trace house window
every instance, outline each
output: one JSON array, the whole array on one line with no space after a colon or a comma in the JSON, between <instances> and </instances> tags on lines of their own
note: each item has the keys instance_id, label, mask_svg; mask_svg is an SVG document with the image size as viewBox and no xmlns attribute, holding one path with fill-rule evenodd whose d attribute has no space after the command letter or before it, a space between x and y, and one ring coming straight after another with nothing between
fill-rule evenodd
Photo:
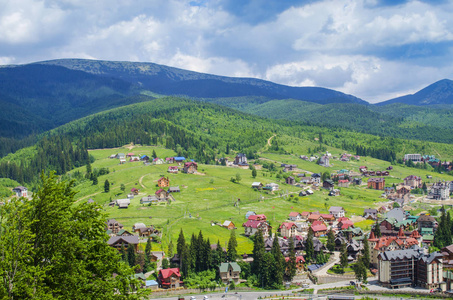
<instances>
[{"instance_id":1,"label":"house window","mask_svg":"<svg viewBox=\"0 0 453 300\"><path fill-rule=\"evenodd\" d=\"M229 276L232 277L232 269L230 269L229 272Z\"/></svg>"}]
</instances>

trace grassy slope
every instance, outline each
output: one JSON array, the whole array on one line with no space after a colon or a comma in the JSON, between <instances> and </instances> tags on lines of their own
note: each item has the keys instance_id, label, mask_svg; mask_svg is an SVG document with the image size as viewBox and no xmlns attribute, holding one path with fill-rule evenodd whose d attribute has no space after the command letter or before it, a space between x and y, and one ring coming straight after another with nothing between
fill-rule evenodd
<instances>
[{"instance_id":1,"label":"grassy slope","mask_svg":"<svg viewBox=\"0 0 453 300\"><path fill-rule=\"evenodd\" d=\"M94 186L88 181L77 187L81 201L85 201L90 197L105 208L106 213L123 223L129 230L135 222L142 222L160 227L164 231L163 246L165 250L170 236L174 242L182 227L187 237L202 230L204 235L214 243L218 238L223 246L228 240L230 232L218 226L211 226L212 222L222 223L226 220L232 220L238 228L239 253L252 251L252 242L243 236L242 224L245 220L245 213L250 210L266 214L275 230L292 210L300 211L315 210L326 212L326 207L336 205L345 207L349 216L362 214L364 208L375 207L383 200L378 198L382 192L366 189L366 186L345 188L341 189L342 196L330 198L325 190L316 191L313 196L296 199L254 191L250 188L252 181L260 181L264 183L279 182L282 191L297 194L302 188L286 185L264 170L259 172L256 179L251 178L251 171L236 168L208 165L200 165L198 170L205 175L177 174L170 174L166 172L168 165L157 165L145 166L140 162L128 163L119 166L118 160L106 158L111 154L120 152L127 153L129 148L94 150L89 152L97 158L93 168L108 167L111 172L99 178L99 186ZM294 155L285 155L265 152L261 154L262 160L266 159L277 163L296 163L300 169L315 172L332 172L343 168L357 171L359 165L367 165L370 169L381 170L389 166L388 162L367 157L357 161L345 162L333 161L334 166L330 168L323 168L312 162L307 162L298 158L311 144L300 140L293 144ZM139 205L140 198L157 191L156 182L162 176L168 176L172 186L179 185L182 193L175 194L176 201L167 206L163 204L150 206ZM395 166L392 176L386 179L386 185L402 182L403 178L413 173L424 177L432 174L433 180L442 179L451 180L451 176L399 166ZM140 188L140 195L134 198L128 210L121 210L116 207L108 207L107 203L112 199L124 198L129 190L134 187ZM154 149L159 157L174 155L173 151L157 147L138 147L130 151L141 155L146 154L150 156ZM106 178L113 184L109 193L103 193L103 184ZM240 184L233 184L229 179L239 173L242 178ZM365 221L360 224L365 229L370 228L371 222ZM328 148L334 155L344 152L338 149ZM121 193L120 186L123 182L126 186L126 193ZM238 198L242 200L238 209L233 203Z\"/></svg>"}]
</instances>

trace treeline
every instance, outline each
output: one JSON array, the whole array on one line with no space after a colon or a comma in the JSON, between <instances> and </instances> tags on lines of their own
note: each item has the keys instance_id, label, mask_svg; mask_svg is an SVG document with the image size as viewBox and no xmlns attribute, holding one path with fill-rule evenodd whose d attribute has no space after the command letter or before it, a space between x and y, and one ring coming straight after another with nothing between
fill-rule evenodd
<instances>
[{"instance_id":1,"label":"treeline","mask_svg":"<svg viewBox=\"0 0 453 300\"><path fill-rule=\"evenodd\" d=\"M30 157L25 157L16 161L11 161L6 159L7 157L0 162L0 177L5 178L9 178L17 181L22 184L26 183L31 184L36 184L39 180L39 174L43 171L55 171L57 175L62 175L76 167L82 166L89 162L89 155L84 145L79 143L75 145L66 137L62 136L49 136L41 139L35 146L35 150Z\"/></svg>"},{"instance_id":2,"label":"treeline","mask_svg":"<svg viewBox=\"0 0 453 300\"><path fill-rule=\"evenodd\" d=\"M452 245L453 239L453 221L452 219L449 211L447 212L444 206L440 209L442 210L441 216L438 219L439 224L435 233L434 236L433 246L440 250L441 248Z\"/></svg>"}]
</instances>

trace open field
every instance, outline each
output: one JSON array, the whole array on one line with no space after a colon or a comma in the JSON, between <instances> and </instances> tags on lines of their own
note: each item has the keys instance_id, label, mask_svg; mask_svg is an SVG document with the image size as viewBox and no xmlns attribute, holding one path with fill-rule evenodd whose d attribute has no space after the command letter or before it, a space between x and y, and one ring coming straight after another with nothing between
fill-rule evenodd
<instances>
[{"instance_id":1,"label":"open field","mask_svg":"<svg viewBox=\"0 0 453 300\"><path fill-rule=\"evenodd\" d=\"M111 154L132 152L138 155L147 155L151 157L153 150L162 158L177 155L173 151L159 147L143 147L91 150L90 154L96 158L92 168L109 168L110 173L99 177L99 183L95 186L87 179L76 186L78 201L85 201L91 198L103 206L108 217L117 219L129 230L136 221L162 228L163 236L161 247L165 250L169 241L173 239L174 245L181 227L188 238L202 229L204 237L215 243L219 240L222 245L226 245L230 234L228 230L215 224L221 224L226 220L231 220L237 227L238 253L250 252L252 248L251 240L243 236L242 223L246 222L245 213L249 210L266 214L275 232L291 211L319 211L325 214L330 206L344 206L349 217L362 215L364 208L377 208L385 199L380 198L382 191L367 189L365 184L348 188L341 188L341 196L329 197L326 189L315 190L313 196L299 197L298 193L304 188L284 184L284 179L276 179L276 173L265 169L257 171L257 178L252 178L251 170L217 165L198 165L199 174L167 173L168 164L145 166L142 162L129 162L120 166L118 159L108 159ZM281 163L297 164L299 169L311 172L334 172L341 169L357 171L359 166L365 165L371 170L384 170L389 166L388 162L366 157L358 161L342 162L338 160L331 160L333 167L327 168L319 166L313 162L304 161L298 158L307 147L293 148L294 154L287 155L264 152L260 156L260 160L274 162L279 172ZM182 192L174 194L175 200L168 204L163 203L146 206L140 204L140 198L154 193L157 189L157 181L162 175L170 179L170 186L179 186ZM413 174L426 178L426 174L433 176L433 180L451 180L451 176L402 166L394 166L394 170L390 172L391 176L386 179L386 186L402 182L403 177ZM128 209L120 209L108 206L109 201L125 197L133 187L139 189L139 194L133 198ZM280 191L272 193L252 190L251 183L258 180L264 184L274 182L280 184ZM361 221L358 225L368 231L373 221ZM104 182L107 178L111 185L109 193L104 193ZM327 150L337 157L342 151L333 148ZM240 183L234 183L229 180L239 174L241 178ZM125 185L125 193L120 190L121 183ZM77 170L85 173L84 167Z\"/></svg>"}]
</instances>

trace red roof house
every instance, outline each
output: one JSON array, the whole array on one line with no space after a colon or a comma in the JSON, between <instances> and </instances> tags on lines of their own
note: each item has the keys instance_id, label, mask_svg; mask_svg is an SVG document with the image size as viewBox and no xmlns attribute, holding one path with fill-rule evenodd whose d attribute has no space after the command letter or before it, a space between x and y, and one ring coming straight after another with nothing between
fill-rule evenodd
<instances>
[{"instance_id":1,"label":"red roof house","mask_svg":"<svg viewBox=\"0 0 453 300\"><path fill-rule=\"evenodd\" d=\"M169 269L162 269L159 271L158 280L159 286L162 288L174 288L179 287L184 283L180 280L181 276L179 269L180 268L171 268Z\"/></svg>"}]
</instances>

